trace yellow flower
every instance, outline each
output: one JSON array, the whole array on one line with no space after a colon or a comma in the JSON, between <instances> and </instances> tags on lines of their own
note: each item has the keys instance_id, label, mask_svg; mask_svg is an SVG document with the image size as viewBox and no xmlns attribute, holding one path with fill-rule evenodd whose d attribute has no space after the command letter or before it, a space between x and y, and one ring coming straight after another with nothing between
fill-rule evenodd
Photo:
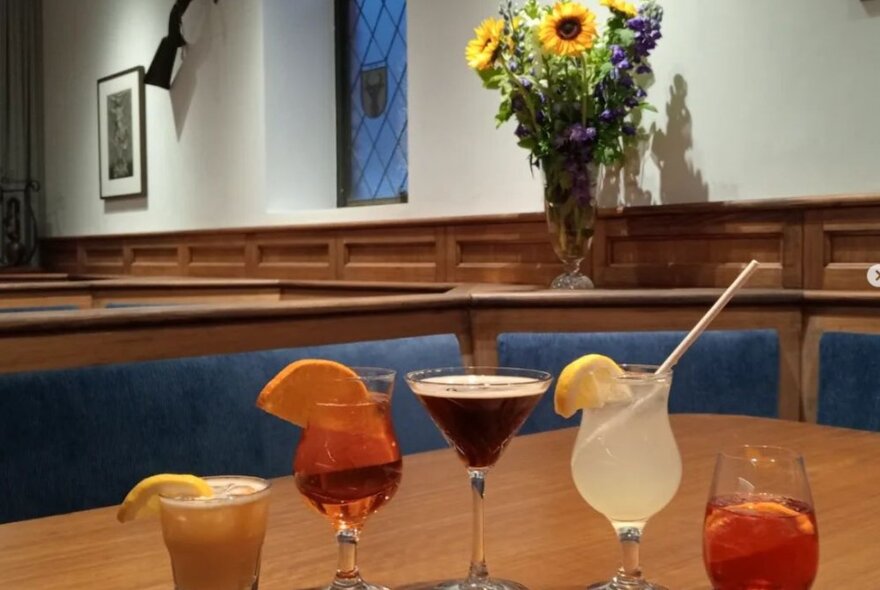
<instances>
[{"instance_id":1,"label":"yellow flower","mask_svg":"<svg viewBox=\"0 0 880 590\"><path fill-rule=\"evenodd\" d=\"M630 18L637 16L638 12L634 5L624 0L601 0L601 4L616 12L624 15Z\"/></svg>"},{"instance_id":2,"label":"yellow flower","mask_svg":"<svg viewBox=\"0 0 880 590\"><path fill-rule=\"evenodd\" d=\"M487 18L474 30L476 37L469 42L466 48L466 57L469 67L481 71L490 68L496 60L505 22L498 18Z\"/></svg>"},{"instance_id":3,"label":"yellow flower","mask_svg":"<svg viewBox=\"0 0 880 590\"><path fill-rule=\"evenodd\" d=\"M596 18L594 13L576 2L560 2L556 3L551 12L544 17L539 28L539 38L543 47L547 52L562 56L573 56L578 55L591 48L597 33L595 22Z\"/></svg>"}]
</instances>

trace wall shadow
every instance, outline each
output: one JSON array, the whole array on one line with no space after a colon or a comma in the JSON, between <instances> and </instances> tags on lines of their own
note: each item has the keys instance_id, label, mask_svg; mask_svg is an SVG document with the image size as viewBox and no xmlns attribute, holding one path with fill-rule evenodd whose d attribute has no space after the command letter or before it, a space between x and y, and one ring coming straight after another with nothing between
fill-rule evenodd
<instances>
[{"instance_id":1,"label":"wall shadow","mask_svg":"<svg viewBox=\"0 0 880 590\"><path fill-rule=\"evenodd\" d=\"M664 204L674 204L706 202L710 199L708 185L690 158L693 148L693 124L692 115L687 105L688 86L682 75L678 74L673 79L665 107L666 123L662 129L654 122L648 130L645 139L628 150L623 165L606 169L601 179L599 194L599 204L603 207L633 207Z\"/></svg>"},{"instance_id":2,"label":"wall shadow","mask_svg":"<svg viewBox=\"0 0 880 590\"><path fill-rule=\"evenodd\" d=\"M210 0L200 0L192 3L184 16L183 34L188 44L181 49L181 61L169 91L177 138L181 139L197 85L198 72L207 59L211 52L213 40L211 9L214 3Z\"/></svg>"},{"instance_id":3,"label":"wall shadow","mask_svg":"<svg viewBox=\"0 0 880 590\"><path fill-rule=\"evenodd\" d=\"M103 208L105 214L137 211L146 211L148 208L148 200L146 196L139 196L137 197L121 197L111 198L103 200Z\"/></svg>"},{"instance_id":4,"label":"wall shadow","mask_svg":"<svg viewBox=\"0 0 880 590\"><path fill-rule=\"evenodd\" d=\"M691 112L687 105L688 85L682 75L676 74L670 87L666 108L667 120L665 129L661 130L653 123L650 131L651 139L651 156L659 171L659 204L673 204L705 202L709 201L709 190L701 171L697 169L689 157L693 149L693 122Z\"/></svg>"},{"instance_id":5,"label":"wall shadow","mask_svg":"<svg viewBox=\"0 0 880 590\"><path fill-rule=\"evenodd\" d=\"M861 2L861 6L867 16L872 17L876 17L880 16L880 0L868 0Z\"/></svg>"}]
</instances>

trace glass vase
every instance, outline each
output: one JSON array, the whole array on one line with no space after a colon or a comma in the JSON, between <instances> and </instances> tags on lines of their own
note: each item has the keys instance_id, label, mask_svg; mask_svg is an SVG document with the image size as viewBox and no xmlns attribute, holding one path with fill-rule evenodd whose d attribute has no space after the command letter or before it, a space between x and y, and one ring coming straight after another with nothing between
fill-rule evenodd
<instances>
[{"instance_id":1,"label":"glass vase","mask_svg":"<svg viewBox=\"0 0 880 590\"><path fill-rule=\"evenodd\" d=\"M556 277L551 284L551 289L581 290L595 288L592 280L581 271L580 267L589 250L594 232L596 212L596 198L598 166L591 164L585 164L586 189L571 182L571 175L544 173L544 197L546 219L553 249L563 265L563 273ZM580 176L582 183L585 176Z\"/></svg>"}]
</instances>

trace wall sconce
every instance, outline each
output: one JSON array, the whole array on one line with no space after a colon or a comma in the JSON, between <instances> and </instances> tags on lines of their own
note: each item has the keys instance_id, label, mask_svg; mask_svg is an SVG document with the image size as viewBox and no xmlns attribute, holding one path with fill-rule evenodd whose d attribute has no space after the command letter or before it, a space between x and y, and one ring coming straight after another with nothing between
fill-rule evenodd
<instances>
[{"instance_id":1,"label":"wall sconce","mask_svg":"<svg viewBox=\"0 0 880 590\"><path fill-rule=\"evenodd\" d=\"M144 83L166 89L170 89L174 66L178 49L186 45L182 32L182 17L193 0L175 0L169 18L168 35L162 39L144 79ZM219 1L214 0L215 4Z\"/></svg>"}]
</instances>

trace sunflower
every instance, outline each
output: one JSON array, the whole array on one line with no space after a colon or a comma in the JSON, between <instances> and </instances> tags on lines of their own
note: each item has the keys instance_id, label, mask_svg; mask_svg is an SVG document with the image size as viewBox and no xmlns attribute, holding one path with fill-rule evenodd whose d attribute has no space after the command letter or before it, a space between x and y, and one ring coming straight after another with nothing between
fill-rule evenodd
<instances>
[{"instance_id":1,"label":"sunflower","mask_svg":"<svg viewBox=\"0 0 880 590\"><path fill-rule=\"evenodd\" d=\"M594 13L576 2L557 2L550 13L545 15L539 27L539 38L544 49L550 53L562 56L573 56L578 55L591 48L597 33L595 22L596 18Z\"/></svg>"},{"instance_id":2,"label":"sunflower","mask_svg":"<svg viewBox=\"0 0 880 590\"><path fill-rule=\"evenodd\" d=\"M504 20L496 18L487 18L474 30L476 37L469 42L466 48L466 59L469 66L474 69L480 71L488 69L493 65L497 57L504 26Z\"/></svg>"},{"instance_id":3,"label":"sunflower","mask_svg":"<svg viewBox=\"0 0 880 590\"><path fill-rule=\"evenodd\" d=\"M601 0L601 4L609 8L613 11L630 18L637 16L638 12L634 5L624 0Z\"/></svg>"}]
</instances>

